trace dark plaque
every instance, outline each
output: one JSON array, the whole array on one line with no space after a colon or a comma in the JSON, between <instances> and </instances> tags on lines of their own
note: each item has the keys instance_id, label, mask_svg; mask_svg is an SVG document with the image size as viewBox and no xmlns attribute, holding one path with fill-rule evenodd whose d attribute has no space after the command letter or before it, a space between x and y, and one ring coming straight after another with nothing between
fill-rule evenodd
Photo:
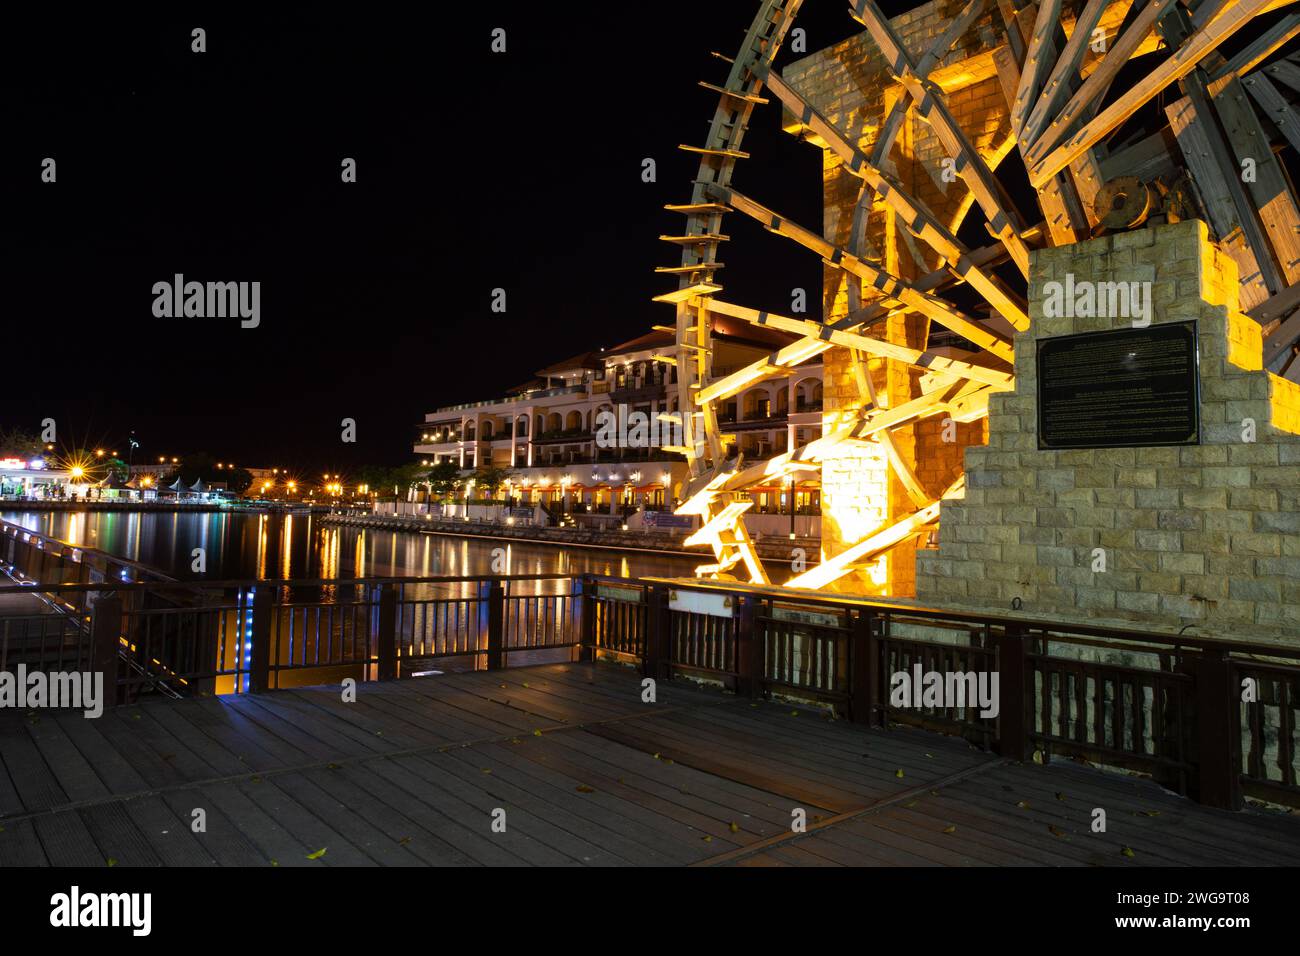
<instances>
[{"instance_id":1,"label":"dark plaque","mask_svg":"<svg viewBox=\"0 0 1300 956\"><path fill-rule=\"evenodd\" d=\"M1199 444L1198 354L1195 323L1189 322L1051 338L1038 342L1038 445L1040 449L1184 445Z\"/></svg>"}]
</instances>

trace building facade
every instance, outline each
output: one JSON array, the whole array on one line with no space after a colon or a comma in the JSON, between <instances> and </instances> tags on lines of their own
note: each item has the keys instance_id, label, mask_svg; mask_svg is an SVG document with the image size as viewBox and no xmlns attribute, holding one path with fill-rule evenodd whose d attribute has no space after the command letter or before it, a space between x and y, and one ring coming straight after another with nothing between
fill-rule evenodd
<instances>
[{"instance_id":1,"label":"building facade","mask_svg":"<svg viewBox=\"0 0 1300 956\"><path fill-rule=\"evenodd\" d=\"M680 448L674 336L666 330L656 330L608 349L581 353L537 371L535 379L496 399L444 407L427 414L419 424L413 448L423 464L449 462L468 472L490 467L508 470L503 495L524 504L541 503L552 511L619 515L630 510L669 511L684 495L687 472ZM746 460L760 460L802 446L820 437L822 421L822 365L813 360L787 379L757 383L723 407L719 420L733 429ZM788 344L791 336L716 316L714 320L714 375L726 375ZM755 514L790 515L792 498L798 515L816 516L820 503L818 483L753 488Z\"/></svg>"}]
</instances>

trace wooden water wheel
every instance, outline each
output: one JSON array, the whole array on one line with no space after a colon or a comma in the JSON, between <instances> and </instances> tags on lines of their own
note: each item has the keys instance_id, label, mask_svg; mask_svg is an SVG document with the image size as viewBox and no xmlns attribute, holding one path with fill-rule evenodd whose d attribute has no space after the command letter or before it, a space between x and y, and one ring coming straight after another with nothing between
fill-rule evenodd
<instances>
[{"instance_id":1,"label":"wooden water wheel","mask_svg":"<svg viewBox=\"0 0 1300 956\"><path fill-rule=\"evenodd\" d=\"M763 0L738 50L722 83L700 83L719 98L705 144L680 147L700 156L690 202L666 207L686 219L681 233L662 237L682 249L680 263L657 270L678 277L678 287L655 300L675 305L679 412L690 479L679 513L699 515L703 525L690 541L710 544L716 559L697 573L769 583L745 523L749 488L817 467L831 450L845 442L878 442L915 507L908 513L868 533L788 585L822 588L860 563L934 527L942 498L962 492L961 478L936 498L923 491L912 462L895 447L892 431L924 417L942 415L968 422L987 414L989 395L1014 387L1012 338L1030 326L1025 296L1031 248L1081 241L1100 229L1135 226L1154 213L1150 197L1170 196L1170 219L1185 218L1194 204L1241 269L1243 308L1265 327L1264 361L1273 372L1300 381L1300 216L1289 178L1268 143L1300 144L1291 94L1300 91L1300 54L1274 56L1300 32L1300 18L1278 0L1089 0L1072 5L1062 0L973 0L954 8L945 30L919 52L907 48L898 31L871 0L852 0L849 14L865 28L900 90L868 143L841 129L771 68L799 10L802 0ZM850 242L839 245L750 198L732 182L750 159L741 144L752 113L773 101L783 106L861 182ZM754 382L790 375L800 363L835 346L849 351L859 400L825 419L822 437L764 461L746 462L716 408ZM724 217L746 215L848 277L849 315L831 324L748 308L723 298ZM981 18L1002 33L993 53L1011 132L1038 208L1026 217L949 108L944 91L928 77ZM958 239L960 221L943 221L890 172L889 151L909 110L935 133L994 242L974 249ZM862 221L873 203L882 202L941 265L916 279L893 275L864 255ZM793 343L729 375L713 376L709 315L723 315L794 334ZM879 334L881 322L902 310L971 344L966 353L898 345ZM870 359L926 370L927 389L915 399L886 408L866 367ZM1143 107L1166 92L1175 94L1151 128L1134 132L1131 121ZM1127 88L1115 83L1125 65L1145 55L1151 70ZM960 285L976 292L988 314L973 315L950 293ZM1253 183L1241 183L1242 150L1249 148L1258 173ZM1114 214L1100 221L1094 203L1102 191ZM1218 48L1249 25L1229 59ZM993 271L1009 261L1019 279L1005 280ZM1159 190L1144 181L1154 169L1164 176Z\"/></svg>"}]
</instances>

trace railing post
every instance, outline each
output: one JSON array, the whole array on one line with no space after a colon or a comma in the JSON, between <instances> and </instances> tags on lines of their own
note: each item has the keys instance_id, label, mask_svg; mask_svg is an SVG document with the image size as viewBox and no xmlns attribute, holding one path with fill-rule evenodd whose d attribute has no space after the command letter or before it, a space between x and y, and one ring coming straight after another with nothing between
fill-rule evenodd
<instances>
[{"instance_id":1,"label":"railing post","mask_svg":"<svg viewBox=\"0 0 1300 956\"><path fill-rule=\"evenodd\" d=\"M876 633L874 612L866 608L857 610L852 622L850 652L851 680L849 708L850 719L857 723L883 726L885 722L883 712L878 715L876 704L879 686L879 641Z\"/></svg>"},{"instance_id":2,"label":"railing post","mask_svg":"<svg viewBox=\"0 0 1300 956\"><path fill-rule=\"evenodd\" d=\"M396 585L390 582L377 587L377 627L376 632L377 680L384 681L398 679L397 660L397 596Z\"/></svg>"},{"instance_id":3,"label":"railing post","mask_svg":"<svg viewBox=\"0 0 1300 956\"><path fill-rule=\"evenodd\" d=\"M752 596L737 594L734 599L738 602L735 619L737 642L737 666L738 676L736 694L754 699L762 695L764 667L761 626L756 619L756 610L758 599Z\"/></svg>"},{"instance_id":4,"label":"railing post","mask_svg":"<svg viewBox=\"0 0 1300 956\"><path fill-rule=\"evenodd\" d=\"M492 580L486 590L487 612L487 670L502 669L506 664L504 650L504 590L499 580Z\"/></svg>"},{"instance_id":5,"label":"railing post","mask_svg":"<svg viewBox=\"0 0 1300 956\"><path fill-rule=\"evenodd\" d=\"M662 585L650 585L645 592L646 608L646 628L644 636L643 659L643 676L658 680L666 675L666 659L669 649L668 641L670 609L668 589Z\"/></svg>"},{"instance_id":6,"label":"railing post","mask_svg":"<svg viewBox=\"0 0 1300 956\"><path fill-rule=\"evenodd\" d=\"M997 656L999 671L999 736L996 749L1002 756L1022 762L1029 756L1029 734L1028 715L1031 698L1027 691L1027 666L1024 628L1016 624L1007 624L997 639Z\"/></svg>"},{"instance_id":7,"label":"railing post","mask_svg":"<svg viewBox=\"0 0 1300 956\"><path fill-rule=\"evenodd\" d=\"M116 704L119 698L118 679L120 636L122 629L123 605L120 597L114 593L97 598L93 605L91 628L91 666L94 671L102 674L105 704Z\"/></svg>"},{"instance_id":8,"label":"railing post","mask_svg":"<svg viewBox=\"0 0 1300 956\"><path fill-rule=\"evenodd\" d=\"M261 587L254 587L251 613L251 619L248 638L251 643L249 658L250 675L249 686L252 693L262 693L271 689L271 648L273 601L274 595L269 584L263 583Z\"/></svg>"},{"instance_id":9,"label":"railing post","mask_svg":"<svg viewBox=\"0 0 1300 956\"><path fill-rule=\"evenodd\" d=\"M597 584L590 576L584 575L579 581L577 634L578 638L577 658L578 662L589 662L596 659L596 600Z\"/></svg>"},{"instance_id":10,"label":"railing post","mask_svg":"<svg viewBox=\"0 0 1300 956\"><path fill-rule=\"evenodd\" d=\"M1237 689L1233 686L1231 661L1226 651L1205 649L1198 655L1195 664L1196 738L1198 746L1198 802L1218 809L1239 810L1243 807L1239 762L1236 756L1239 736L1239 711Z\"/></svg>"}]
</instances>

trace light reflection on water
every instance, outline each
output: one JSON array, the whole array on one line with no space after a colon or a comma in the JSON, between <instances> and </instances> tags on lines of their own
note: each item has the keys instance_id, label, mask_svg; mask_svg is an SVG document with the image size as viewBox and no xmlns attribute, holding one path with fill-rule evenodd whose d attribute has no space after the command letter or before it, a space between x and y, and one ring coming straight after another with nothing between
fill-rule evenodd
<instances>
[{"instance_id":1,"label":"light reflection on water","mask_svg":"<svg viewBox=\"0 0 1300 956\"><path fill-rule=\"evenodd\" d=\"M691 576L696 559L663 554L611 551L421 533L402 532L323 524L319 516L263 515L246 513L84 512L3 512L0 517L38 532L148 565L176 578L216 580L249 578L296 579L417 576L469 576L493 574L494 549L505 548L504 573L577 575L591 573L620 577ZM193 571L194 548L205 551L206 572Z\"/></svg>"},{"instance_id":2,"label":"light reflection on water","mask_svg":"<svg viewBox=\"0 0 1300 956\"><path fill-rule=\"evenodd\" d=\"M662 554L611 551L324 524L318 516L263 515L247 513L0 512L1 518L49 536L144 564L180 580L213 582L246 579L297 580L443 576L469 577L501 573L520 575L564 575L562 579L506 583L506 601L507 626L516 635L545 632L556 614L572 614L570 599L529 603L527 595L570 595L573 576L589 573L622 578L691 575L697 559ZM337 666L315 663L333 660L335 648L351 647L350 659L364 646L375 596L353 585L279 588L272 655L280 664L295 664L304 669L280 671L279 687L335 681L362 673L357 665ZM481 609L478 582L400 584L399 638L405 646L422 645L421 635L453 633L452 642L465 652L478 647ZM226 674L250 651L238 636L249 620L234 609L250 606L251 592L226 588L212 652ZM194 683L191 691L223 693L247 689L248 678L223 677ZM568 649L514 654L511 665L568 658ZM437 666L452 670L486 665L481 653L446 660L435 654ZM204 550L206 572L194 570L195 548ZM527 647L548 643L539 638L520 642ZM504 548L504 563L493 559Z\"/></svg>"}]
</instances>

